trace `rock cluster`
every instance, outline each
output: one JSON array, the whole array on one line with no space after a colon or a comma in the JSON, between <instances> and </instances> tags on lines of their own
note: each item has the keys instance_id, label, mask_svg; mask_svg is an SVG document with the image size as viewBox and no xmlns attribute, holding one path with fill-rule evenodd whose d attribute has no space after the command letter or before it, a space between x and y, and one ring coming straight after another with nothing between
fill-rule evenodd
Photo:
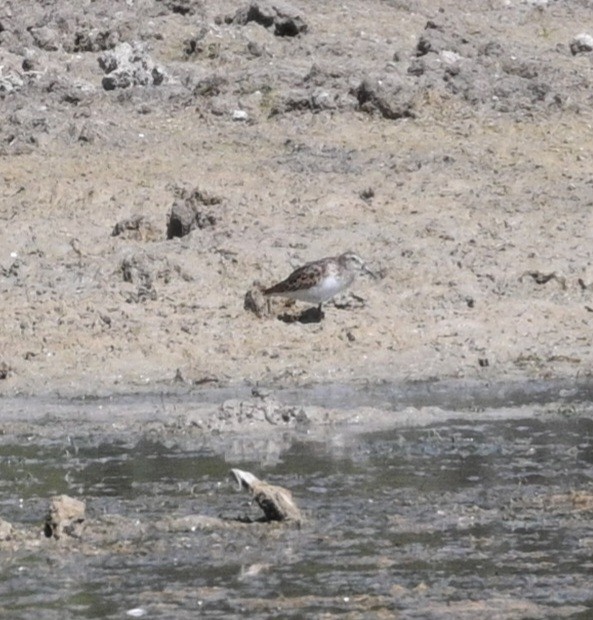
<instances>
[{"instance_id":1,"label":"rock cluster","mask_svg":"<svg viewBox=\"0 0 593 620\"><path fill-rule=\"evenodd\" d=\"M114 90L118 88L128 88L132 86L158 86L165 80L165 72L147 54L143 46L137 43L131 44L123 41L112 50L103 52L98 58L99 65L106 75L102 80L104 90Z\"/></svg>"},{"instance_id":2,"label":"rock cluster","mask_svg":"<svg viewBox=\"0 0 593 620\"><path fill-rule=\"evenodd\" d=\"M177 197L168 216L167 233L167 238L184 237L194 230L214 227L217 222L217 215L213 208L222 203L222 198L211 194L197 187L191 190L180 188L176 191Z\"/></svg>"}]
</instances>

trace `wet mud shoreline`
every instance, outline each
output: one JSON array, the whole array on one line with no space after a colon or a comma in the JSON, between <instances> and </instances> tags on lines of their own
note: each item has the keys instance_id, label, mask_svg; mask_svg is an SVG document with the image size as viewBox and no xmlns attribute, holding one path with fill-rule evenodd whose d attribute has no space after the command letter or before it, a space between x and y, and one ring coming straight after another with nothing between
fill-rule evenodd
<instances>
[{"instance_id":1,"label":"wet mud shoreline","mask_svg":"<svg viewBox=\"0 0 593 620\"><path fill-rule=\"evenodd\" d=\"M334 429L355 434L385 429L443 423L450 419L486 420L489 416L498 419L536 416L548 412L565 412L568 416L588 411L593 385L590 381L574 381L486 382L456 380L452 381L368 385L322 385L305 388L264 389L247 386L223 389L179 390L155 394L149 391L127 395L63 397L50 396L2 398L2 421L4 433L33 434L39 437L102 429L108 436L115 427L118 433L142 434L149 423L153 434L161 428L172 434L181 429L203 436L206 441L213 432L219 440L232 442L237 435L261 435L294 431L311 436L322 435Z\"/></svg>"}]
</instances>

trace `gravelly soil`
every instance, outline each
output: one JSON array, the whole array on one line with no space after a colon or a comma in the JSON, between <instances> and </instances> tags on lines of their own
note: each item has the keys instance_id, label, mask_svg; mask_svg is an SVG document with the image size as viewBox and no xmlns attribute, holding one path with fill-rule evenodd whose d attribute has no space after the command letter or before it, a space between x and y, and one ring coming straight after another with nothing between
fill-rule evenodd
<instances>
[{"instance_id":1,"label":"gravelly soil","mask_svg":"<svg viewBox=\"0 0 593 620\"><path fill-rule=\"evenodd\" d=\"M5 394L106 394L178 386L254 383L289 386L313 383L456 378L490 380L588 377L593 361L590 339L592 270L591 186L592 58L583 29L591 14L586 2L353 1L322 3L303 0L277 10L263 3L247 12L236 3L181 0L71 2L5 2L0 10L0 154L0 315L0 390ZM243 309L243 298L255 279L267 285L287 275L294 265L351 248L383 276L378 282L359 281L348 295L327 307L323 323L285 324L275 316L300 310L274 305L271 317L260 318ZM167 217L174 205L198 194L196 227L187 237L167 239Z\"/></svg>"}]
</instances>

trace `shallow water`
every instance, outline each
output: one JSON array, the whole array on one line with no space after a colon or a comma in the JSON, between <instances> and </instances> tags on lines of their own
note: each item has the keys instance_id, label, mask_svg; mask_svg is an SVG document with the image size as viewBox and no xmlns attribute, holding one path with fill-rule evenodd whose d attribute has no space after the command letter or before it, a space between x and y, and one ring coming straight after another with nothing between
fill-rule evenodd
<instances>
[{"instance_id":1,"label":"shallow water","mask_svg":"<svg viewBox=\"0 0 593 620\"><path fill-rule=\"evenodd\" d=\"M351 614L355 617L489 618L590 617L593 612L593 420L584 416L558 415L539 420L531 417L490 422L453 420L429 426L354 436L336 434L326 441L295 437L273 461L230 459L197 439L157 441L134 435L106 441L98 434L36 442L35 437L3 437L0 446L0 515L17 527L30 528L34 545L17 545L0 560L0 616L10 618L194 618L198 611L209 617L315 617ZM254 524L192 530L175 527L176 518L198 514L225 517L259 516L259 509L229 481L228 470L236 466L290 489L308 518L302 527ZM50 497L61 492L87 500L87 529L82 541L55 541L42 538L40 525Z\"/></svg>"}]
</instances>

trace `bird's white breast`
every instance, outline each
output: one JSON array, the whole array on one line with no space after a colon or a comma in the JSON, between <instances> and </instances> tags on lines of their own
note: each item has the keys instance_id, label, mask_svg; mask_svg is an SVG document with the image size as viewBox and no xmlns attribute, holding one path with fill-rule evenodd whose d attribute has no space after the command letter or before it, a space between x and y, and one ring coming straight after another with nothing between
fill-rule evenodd
<instances>
[{"instance_id":1,"label":"bird's white breast","mask_svg":"<svg viewBox=\"0 0 593 620\"><path fill-rule=\"evenodd\" d=\"M302 301L314 304L324 303L343 290L351 283L352 278L338 278L332 275L326 277L319 283L309 288L292 291L290 297L296 300Z\"/></svg>"}]
</instances>

